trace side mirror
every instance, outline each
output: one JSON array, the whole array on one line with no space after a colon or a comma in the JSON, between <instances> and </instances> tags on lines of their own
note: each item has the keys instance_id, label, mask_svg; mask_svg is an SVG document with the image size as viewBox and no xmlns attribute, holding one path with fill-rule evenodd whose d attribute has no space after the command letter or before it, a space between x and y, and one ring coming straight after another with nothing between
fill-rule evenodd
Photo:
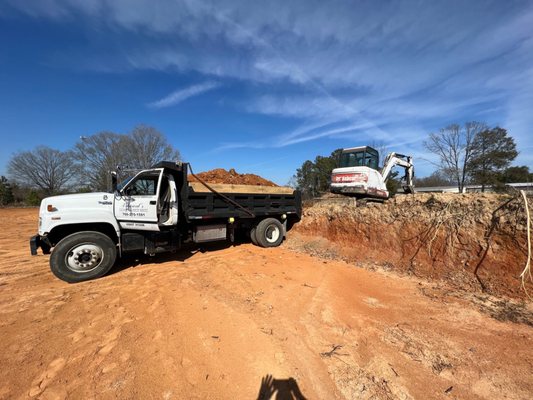
<instances>
[{"instance_id":1,"label":"side mirror","mask_svg":"<svg viewBox=\"0 0 533 400\"><path fill-rule=\"evenodd\" d=\"M117 173L114 171L112 171L111 174L111 188L113 193L115 193L117 190L118 184Z\"/></svg>"}]
</instances>

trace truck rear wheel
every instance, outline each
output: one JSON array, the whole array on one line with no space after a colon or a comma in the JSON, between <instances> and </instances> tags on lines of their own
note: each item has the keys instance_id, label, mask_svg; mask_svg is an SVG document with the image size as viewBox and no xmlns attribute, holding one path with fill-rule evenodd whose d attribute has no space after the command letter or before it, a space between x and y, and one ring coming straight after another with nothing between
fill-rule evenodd
<instances>
[{"instance_id":1,"label":"truck rear wheel","mask_svg":"<svg viewBox=\"0 0 533 400\"><path fill-rule=\"evenodd\" d=\"M274 218L267 218L258 223L255 232L256 242L262 247L275 247L280 245L283 240L283 226L280 221Z\"/></svg>"},{"instance_id":2,"label":"truck rear wheel","mask_svg":"<svg viewBox=\"0 0 533 400\"><path fill-rule=\"evenodd\" d=\"M251 228L250 233L250 238L253 244L257 246L259 245L257 240L256 233L257 227L255 226Z\"/></svg>"},{"instance_id":3,"label":"truck rear wheel","mask_svg":"<svg viewBox=\"0 0 533 400\"><path fill-rule=\"evenodd\" d=\"M60 279L69 283L74 283L88 280L98 278L106 274L112 267L116 259L117 250L114 242L106 235L102 233L93 231L84 231L72 234L64 238L55 246L50 259L50 268L54 275Z\"/></svg>"}]
</instances>

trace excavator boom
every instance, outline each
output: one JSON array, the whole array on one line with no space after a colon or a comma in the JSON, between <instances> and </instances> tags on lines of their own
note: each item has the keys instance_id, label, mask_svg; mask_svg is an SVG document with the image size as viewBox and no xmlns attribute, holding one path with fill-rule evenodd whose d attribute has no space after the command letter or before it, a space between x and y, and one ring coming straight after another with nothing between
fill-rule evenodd
<instances>
[{"instance_id":1,"label":"excavator boom","mask_svg":"<svg viewBox=\"0 0 533 400\"><path fill-rule=\"evenodd\" d=\"M385 183L386 183L390 176L393 167L398 166L403 167L405 171L402 181L402 186L405 193L414 193L414 186L413 182L414 172L414 166L412 162L412 157L392 152L388 154L386 158L382 169L381 174Z\"/></svg>"}]
</instances>

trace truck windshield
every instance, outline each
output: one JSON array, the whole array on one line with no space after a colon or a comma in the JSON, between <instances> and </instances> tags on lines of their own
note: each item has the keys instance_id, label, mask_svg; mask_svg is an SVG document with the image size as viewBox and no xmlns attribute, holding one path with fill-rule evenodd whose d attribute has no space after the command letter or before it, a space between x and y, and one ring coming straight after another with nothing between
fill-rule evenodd
<instances>
[{"instance_id":1,"label":"truck windshield","mask_svg":"<svg viewBox=\"0 0 533 400\"><path fill-rule=\"evenodd\" d=\"M378 152L371 148L365 148L365 149L350 151L346 151L341 153L340 161L339 165L342 169L344 167L348 167L365 166L374 169L378 170L379 157Z\"/></svg>"}]
</instances>

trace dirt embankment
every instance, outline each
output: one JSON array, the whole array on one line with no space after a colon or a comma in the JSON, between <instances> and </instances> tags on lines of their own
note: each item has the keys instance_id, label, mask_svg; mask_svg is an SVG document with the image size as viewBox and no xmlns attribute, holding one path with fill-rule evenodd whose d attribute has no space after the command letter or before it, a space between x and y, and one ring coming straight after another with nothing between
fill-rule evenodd
<instances>
[{"instance_id":1,"label":"dirt embankment","mask_svg":"<svg viewBox=\"0 0 533 400\"><path fill-rule=\"evenodd\" d=\"M224 169L220 168L196 174L197 177L208 183L219 184L254 185L275 187L279 186L273 182L254 174L241 174L236 172L233 168L228 171ZM195 183L197 180L194 176L190 175L188 180Z\"/></svg>"},{"instance_id":2,"label":"dirt embankment","mask_svg":"<svg viewBox=\"0 0 533 400\"><path fill-rule=\"evenodd\" d=\"M304 247L352 261L366 263L370 262L421 277L443 279L457 287L517 298L526 298L519 276L526 263L527 255L525 208L521 198L506 195L484 194L419 194L412 196L399 196L382 204L376 203L355 206L351 198L329 198L318 202L306 208L301 223L295 227L295 231L303 235ZM526 287L533 294L533 286L529 283Z\"/></svg>"}]
</instances>

